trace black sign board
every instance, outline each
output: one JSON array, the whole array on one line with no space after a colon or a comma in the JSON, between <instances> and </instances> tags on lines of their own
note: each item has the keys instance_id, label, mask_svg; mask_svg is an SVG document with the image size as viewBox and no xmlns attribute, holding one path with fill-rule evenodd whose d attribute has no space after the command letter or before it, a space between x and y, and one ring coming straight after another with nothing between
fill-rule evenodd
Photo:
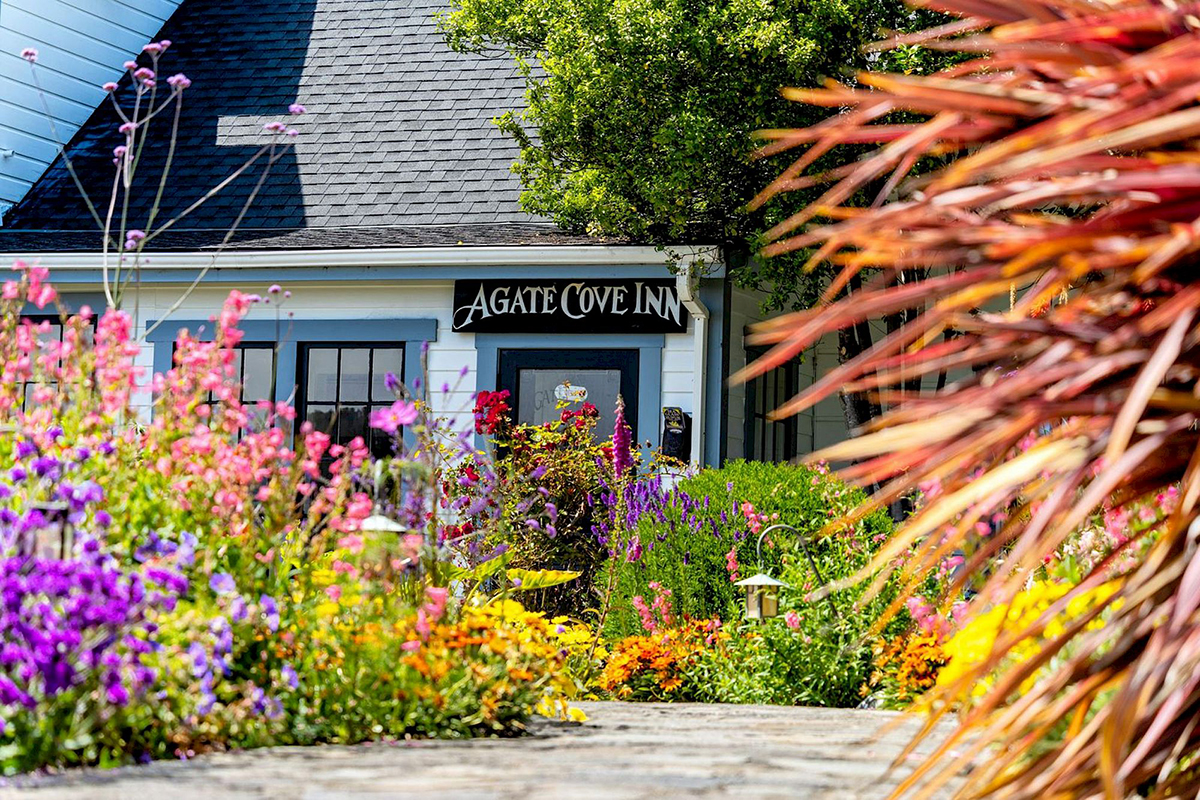
<instances>
[{"instance_id":1,"label":"black sign board","mask_svg":"<svg viewBox=\"0 0 1200 800\"><path fill-rule=\"evenodd\" d=\"M677 294L674 279L596 279L592 280L548 279L544 280L460 280L455 282L454 295L453 331L497 333L680 333L687 330L687 313Z\"/></svg>"}]
</instances>

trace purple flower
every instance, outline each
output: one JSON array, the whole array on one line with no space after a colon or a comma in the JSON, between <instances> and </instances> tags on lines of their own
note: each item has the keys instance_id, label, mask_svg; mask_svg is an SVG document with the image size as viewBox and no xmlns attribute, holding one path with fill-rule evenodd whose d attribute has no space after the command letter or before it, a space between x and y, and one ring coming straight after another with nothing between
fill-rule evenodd
<instances>
[{"instance_id":1,"label":"purple flower","mask_svg":"<svg viewBox=\"0 0 1200 800\"><path fill-rule=\"evenodd\" d=\"M275 633L278 629L280 618L278 605L274 599L267 595L262 595L259 602L261 611L268 626L268 629Z\"/></svg>"},{"instance_id":2,"label":"purple flower","mask_svg":"<svg viewBox=\"0 0 1200 800\"><path fill-rule=\"evenodd\" d=\"M231 594L236 592L236 584L232 576L226 573L216 573L211 576L209 584L210 588L218 594Z\"/></svg>"},{"instance_id":3,"label":"purple flower","mask_svg":"<svg viewBox=\"0 0 1200 800\"><path fill-rule=\"evenodd\" d=\"M194 677L200 677L209 672L209 663L207 649L199 642L193 641L189 646L187 651L192 663L192 672Z\"/></svg>"},{"instance_id":4,"label":"purple flower","mask_svg":"<svg viewBox=\"0 0 1200 800\"><path fill-rule=\"evenodd\" d=\"M400 379L392 372L387 372L384 379L385 387L388 391L395 393L400 388Z\"/></svg>"},{"instance_id":5,"label":"purple flower","mask_svg":"<svg viewBox=\"0 0 1200 800\"><path fill-rule=\"evenodd\" d=\"M229 608L230 618L235 622L241 622L247 619L248 615L248 609L245 601L240 595L236 595L231 602Z\"/></svg>"},{"instance_id":6,"label":"purple flower","mask_svg":"<svg viewBox=\"0 0 1200 800\"><path fill-rule=\"evenodd\" d=\"M299 685L299 678L294 668L289 664L284 664L281 670L281 674L285 682L291 689L295 690Z\"/></svg>"},{"instance_id":7,"label":"purple flower","mask_svg":"<svg viewBox=\"0 0 1200 800\"><path fill-rule=\"evenodd\" d=\"M289 113L293 115L301 115L306 113L307 109L302 104L296 103L291 103L288 108Z\"/></svg>"}]
</instances>

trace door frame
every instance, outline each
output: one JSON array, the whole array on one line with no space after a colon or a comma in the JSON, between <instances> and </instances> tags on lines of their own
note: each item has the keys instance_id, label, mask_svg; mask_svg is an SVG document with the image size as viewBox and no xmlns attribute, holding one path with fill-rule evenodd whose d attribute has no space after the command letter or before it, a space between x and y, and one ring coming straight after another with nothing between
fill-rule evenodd
<instances>
[{"instance_id":1,"label":"door frame","mask_svg":"<svg viewBox=\"0 0 1200 800\"><path fill-rule=\"evenodd\" d=\"M638 435L639 383L640 352L635 348L591 349L567 348L516 348L500 347L497 353L497 387L502 390L507 388L511 397L510 405L516 414L519 407L519 385L518 374L520 369L618 369L620 373L620 393L624 400L626 411L625 415L635 440Z\"/></svg>"}]
</instances>

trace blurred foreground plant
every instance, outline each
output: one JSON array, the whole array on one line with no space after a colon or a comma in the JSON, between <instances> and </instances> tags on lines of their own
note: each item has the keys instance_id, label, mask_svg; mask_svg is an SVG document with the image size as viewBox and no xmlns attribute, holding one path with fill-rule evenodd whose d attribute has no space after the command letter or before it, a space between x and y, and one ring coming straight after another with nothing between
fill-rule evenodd
<instances>
[{"instance_id":1,"label":"blurred foreground plant","mask_svg":"<svg viewBox=\"0 0 1200 800\"><path fill-rule=\"evenodd\" d=\"M826 291L827 306L765 322L754 338L775 347L744 374L758 374L793 357L826 333L882 315L920 308L922 314L776 411L794 413L839 390L871 392L894 408L855 437L816 456L856 462L842 474L884 487L861 513L925 487L927 500L874 559L875 587L896 571L906 588L892 609L951 553L966 554L955 587L979 586L970 613L1007 608L1079 527L1097 513L1144 505L1176 483L1179 501L1154 522L1130 528L1104 557L1086 561L1078 583L1054 594L1038 614L1007 616L989 646L977 649L929 696L936 717L962 707L961 728L900 787L904 792L928 778L922 797L973 763L961 795L1056 796L1194 795L1200 787L1195 755L1200 751L1200 552L1195 544L1200 495L1200 274L1196 262L1200 236L1200 104L1200 40L1194 6L1136 0L1103 4L1050 0L944 1L937 4L962 20L900 41L979 55L934 75L861 74L858 88L787 89L790 99L849 109L807 130L770 131L763 154L810 146L763 194L767 197L822 182L833 184L821 198L773 229L767 255L814 248L809 267L831 260L841 270ZM811 174L804 173L835 146L880 143L866 158ZM938 390L905 394L905 381L959 369L965 376ZM1086 598L1091 601L1064 625L1051 624ZM1136 562L1110 570L1113 560L1132 555ZM1066 720L1069 736L1052 736Z\"/></svg>"}]
</instances>

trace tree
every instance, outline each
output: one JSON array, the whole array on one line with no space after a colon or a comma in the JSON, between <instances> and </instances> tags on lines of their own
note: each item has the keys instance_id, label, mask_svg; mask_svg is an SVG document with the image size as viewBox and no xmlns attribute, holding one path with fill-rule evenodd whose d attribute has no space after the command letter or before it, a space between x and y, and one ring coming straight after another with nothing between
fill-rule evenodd
<instances>
[{"instance_id":1,"label":"tree","mask_svg":"<svg viewBox=\"0 0 1200 800\"><path fill-rule=\"evenodd\" d=\"M964 796L1043 797L1194 797L1200 788L1200 548L1200 268L1200 164L1196 21L1192 7L1138 0L1112 5L1059 0L938 0L961 20L923 36L932 45L976 53L978 58L931 76L863 75L858 89L836 86L792 94L797 99L847 109L837 130L793 131L781 140L791 145L879 142L881 148L821 177L831 187L819 200L772 230L767 255L818 249L812 263L833 261L840 271L828 295L870 266L878 278L853 299L772 320L760 332L776 346L754 369L770 369L825 333L871 317L930 305L864 354L828 374L783 411L796 411L845 386L893 395L899 375L971 367L973 376L908 400L873 423L872 432L813 457L862 459L848 473L864 482L887 482L872 502L880 505L924 485L929 501L900 527L872 566L882 574L899 570L907 593L956 549L967 559L951 590L978 586L970 614L991 614L995 632L981 639L928 699L936 717L960 708L962 726L907 778L902 791L927 777L926 797L972 768L957 790ZM1093 561L1067 565L1072 580L1043 594L1044 604L1030 606L1026 583L1047 574L1047 563L1075 560L1063 548L1087 522L1103 518L1115 527L1111 542ZM844 205L863 185L890 177L897 187L890 200L867 210ZM909 110L921 118L901 126L880 124L869 111L881 104ZM889 280L918 265L929 277L896 287ZM912 169L931 153L957 156L938 169ZM948 343L937 338L950 325L963 333Z\"/></svg>"}]
</instances>

